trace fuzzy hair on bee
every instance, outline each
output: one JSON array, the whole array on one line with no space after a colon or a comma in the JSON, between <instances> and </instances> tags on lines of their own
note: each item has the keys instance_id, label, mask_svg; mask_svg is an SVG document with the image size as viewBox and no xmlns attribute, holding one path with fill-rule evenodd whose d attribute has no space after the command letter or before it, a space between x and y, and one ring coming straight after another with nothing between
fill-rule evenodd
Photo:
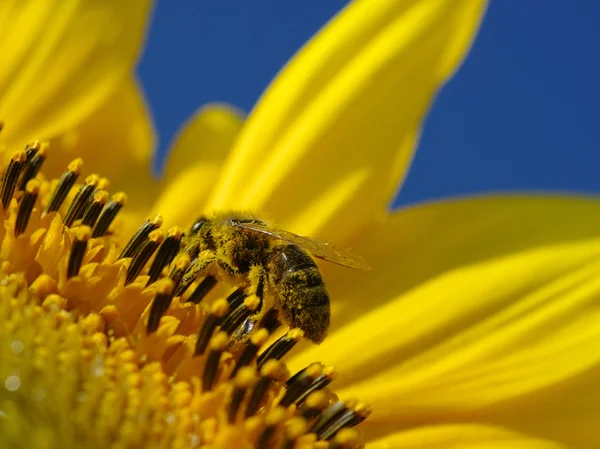
<instances>
[{"instance_id":1,"label":"fuzzy hair on bee","mask_svg":"<svg viewBox=\"0 0 600 449\"><path fill-rule=\"evenodd\" d=\"M203 276L207 286L206 295L218 277L257 296L261 305L255 316L250 318L255 321L264 314L266 296L271 297L282 321L291 328L300 328L306 337L316 343L320 343L326 337L330 322L330 300L324 280L313 257L319 258L347 267L365 270L370 269L364 260L337 246L308 237L300 236L273 226L249 213L218 213L211 217L199 217L182 241L182 252L187 253L192 261L181 281L176 294L182 294L198 277ZM251 331L252 325L244 327ZM203 297L196 297L197 302Z\"/></svg>"}]
</instances>

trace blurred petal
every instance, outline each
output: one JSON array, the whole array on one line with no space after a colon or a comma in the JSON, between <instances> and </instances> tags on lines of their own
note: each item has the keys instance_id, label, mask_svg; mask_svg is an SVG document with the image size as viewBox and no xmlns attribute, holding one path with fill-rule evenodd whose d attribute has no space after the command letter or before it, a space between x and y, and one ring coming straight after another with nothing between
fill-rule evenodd
<instances>
[{"instance_id":1,"label":"blurred petal","mask_svg":"<svg viewBox=\"0 0 600 449\"><path fill-rule=\"evenodd\" d=\"M33 138L49 139L74 126L108 98L135 66L143 40L151 2L144 0L123 2L112 0L97 1L69 0L14 0L0 2L0 28L3 32L0 41L0 117L6 125L2 138L7 145L18 145Z\"/></svg>"},{"instance_id":2,"label":"blurred petal","mask_svg":"<svg viewBox=\"0 0 600 449\"><path fill-rule=\"evenodd\" d=\"M446 424L442 425L422 427L394 433L385 437L369 443L366 449L483 449L504 449L509 447L513 449L556 449L567 448L567 446L539 438L532 435L524 435L507 429L481 424Z\"/></svg>"},{"instance_id":3,"label":"blurred petal","mask_svg":"<svg viewBox=\"0 0 600 449\"><path fill-rule=\"evenodd\" d=\"M323 271L331 293L334 310L332 326L339 327L379 305L452 269L479 263L527 250L597 237L600 226L600 201L589 197L525 196L489 196L448 200L418 205L395 211L385 220L361 231L352 241L346 242L353 252L364 257L374 270L367 272L351 272L331 264L323 264Z\"/></svg>"},{"instance_id":4,"label":"blurred petal","mask_svg":"<svg viewBox=\"0 0 600 449\"><path fill-rule=\"evenodd\" d=\"M150 211L152 203L158 192L158 183L152 179L151 164L155 141L153 125L143 94L135 79L127 78L101 106L79 126L73 129L51 142L50 149L51 154L46 161L44 172L52 176L58 176L65 169L68 162L77 157L82 157L84 161L84 174L96 173L110 180L110 192L125 191L129 200L119 217L129 221L127 231L136 228Z\"/></svg>"},{"instance_id":5,"label":"blurred petal","mask_svg":"<svg viewBox=\"0 0 600 449\"><path fill-rule=\"evenodd\" d=\"M227 105L214 104L202 107L184 126L167 158L164 178L161 184L163 189L152 210L165 216L165 227L173 224L187 226L204 211L207 198L218 177L225 159L244 120L241 112Z\"/></svg>"},{"instance_id":6,"label":"blurred petal","mask_svg":"<svg viewBox=\"0 0 600 449\"><path fill-rule=\"evenodd\" d=\"M373 405L374 413L369 422L414 423L476 415L521 426L524 430L563 441L585 441L600 445L593 423L600 419L600 301L600 235L600 202L594 200L555 198L494 198L456 201L399 212L389 222L368 233L364 242L357 242L356 251L363 251L374 268L373 272L344 277L344 285L326 276L334 301L340 301L359 316L331 334L323 345L300 353L292 362L292 369L306 365L308 361L322 360L337 367L342 374L336 382L341 395L357 396ZM564 417L567 403L569 418Z\"/></svg>"},{"instance_id":7,"label":"blurred petal","mask_svg":"<svg viewBox=\"0 0 600 449\"><path fill-rule=\"evenodd\" d=\"M353 2L298 54L276 79L252 114L229 159L209 204L209 209L238 208L262 211L280 220L280 225L298 232L334 238L339 241L373 218L382 216L408 167L418 138L421 121L437 89L452 73L464 57L479 23L485 2L478 0L447 0L379 1L363 0Z\"/></svg>"}]
</instances>

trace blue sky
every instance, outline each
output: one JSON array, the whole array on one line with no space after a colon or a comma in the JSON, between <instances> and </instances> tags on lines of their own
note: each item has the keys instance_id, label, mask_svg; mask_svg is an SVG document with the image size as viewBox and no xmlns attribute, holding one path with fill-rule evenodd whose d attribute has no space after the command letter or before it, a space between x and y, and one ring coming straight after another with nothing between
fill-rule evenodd
<instances>
[{"instance_id":1,"label":"blue sky","mask_svg":"<svg viewBox=\"0 0 600 449\"><path fill-rule=\"evenodd\" d=\"M397 202L401 205L449 196L495 191L559 191L600 193L600 58L597 53L600 42L600 2L593 0L493 0L471 53L460 71L442 91L428 117L415 161ZM230 102L248 112L269 82L297 49L347 2L339 0L196 0L162 1L157 4L147 47L139 68L139 75L148 95L160 137L160 149L163 154L180 124L202 104L214 101Z\"/></svg>"}]
</instances>

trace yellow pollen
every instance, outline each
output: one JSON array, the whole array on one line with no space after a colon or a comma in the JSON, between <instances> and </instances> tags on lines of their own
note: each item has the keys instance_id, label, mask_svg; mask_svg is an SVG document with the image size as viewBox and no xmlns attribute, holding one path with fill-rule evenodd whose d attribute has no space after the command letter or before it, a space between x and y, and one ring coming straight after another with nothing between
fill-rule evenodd
<instances>
[{"instance_id":1,"label":"yellow pollen","mask_svg":"<svg viewBox=\"0 0 600 449\"><path fill-rule=\"evenodd\" d=\"M83 161L81 158L77 158L70 162L68 166L68 171L75 174L80 174L83 167Z\"/></svg>"},{"instance_id":2,"label":"yellow pollen","mask_svg":"<svg viewBox=\"0 0 600 449\"><path fill-rule=\"evenodd\" d=\"M302 329L292 329L276 340L275 330L281 326L275 309L261 310L262 304L273 304L271 298L264 301L247 286L215 275L188 276L198 258L204 255L185 250L186 232L176 225L164 231L162 215L151 215L128 241L120 240L122 225L118 213L127 203L126 193L109 194L109 180L93 173L80 181L84 161L74 158L59 179L49 180L39 171L49 150L47 142L31 141L24 150L15 151L6 167L2 183L3 225L0 229L0 377L6 388L0 388L0 433L4 447L53 449L75 447L211 448L222 449L235 447L289 449L324 447L360 447L359 434L334 420L339 409L359 422L370 413L369 407L359 402L339 402L328 386L338 373L318 362L291 376L283 358L304 335ZM178 294L183 283L202 293ZM231 289L210 291L215 284Z\"/></svg>"},{"instance_id":3,"label":"yellow pollen","mask_svg":"<svg viewBox=\"0 0 600 449\"><path fill-rule=\"evenodd\" d=\"M112 200L113 201L118 204L122 206L123 206L126 204L127 200L127 195L123 192L118 192L113 195Z\"/></svg>"}]
</instances>

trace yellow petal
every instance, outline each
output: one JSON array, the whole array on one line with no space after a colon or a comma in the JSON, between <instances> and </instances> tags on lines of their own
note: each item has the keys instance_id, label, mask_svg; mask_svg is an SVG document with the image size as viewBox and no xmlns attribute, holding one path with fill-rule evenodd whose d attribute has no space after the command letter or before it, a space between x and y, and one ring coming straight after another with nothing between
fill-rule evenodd
<instances>
[{"instance_id":1,"label":"yellow petal","mask_svg":"<svg viewBox=\"0 0 600 449\"><path fill-rule=\"evenodd\" d=\"M600 419L600 308L597 301L600 296L600 236L600 204L597 200L554 198L482 198L420 207L398 213L391 221L369 235L359 246L372 256L373 273L346 275L343 287L340 280L327 278L334 299L358 311L359 316L331 334L321 346L303 352L293 360L292 367L305 366L309 360L322 360L339 368L342 374L335 384L343 387L339 395L357 396L374 406L371 424L395 422L399 425L476 416L499 423L515 425L541 436L567 441L585 441L600 445L593 423ZM333 295L334 291L347 291L347 297ZM570 415L565 419L565 403Z\"/></svg>"},{"instance_id":2,"label":"yellow petal","mask_svg":"<svg viewBox=\"0 0 600 449\"><path fill-rule=\"evenodd\" d=\"M525 250L565 242L594 238L600 228L600 202L592 198L580 197L491 196L449 200L418 205L393 212L387 219L362 230L353 240L346 242L353 252L364 257L374 270L367 272L355 272L329 264L322 264L334 307L333 326L339 327L379 305L449 270L489 260ZM368 291L368 301L364 298Z\"/></svg>"},{"instance_id":3,"label":"yellow petal","mask_svg":"<svg viewBox=\"0 0 600 449\"><path fill-rule=\"evenodd\" d=\"M363 0L353 2L298 54L275 80L249 119L230 157L208 208L239 208L265 212L277 219L282 226L296 231L341 240L364 223L383 214L410 162L418 138L421 121L436 91L463 59L478 25L485 2L478 0L377 1Z\"/></svg>"},{"instance_id":4,"label":"yellow petal","mask_svg":"<svg viewBox=\"0 0 600 449\"><path fill-rule=\"evenodd\" d=\"M122 2L113 0L94 2L79 0L15 0L0 2L0 27L2 34L0 41L0 119L6 121L2 139L8 145L17 145L33 138L49 139L74 126L110 96L134 67L144 36L150 5L148 0Z\"/></svg>"},{"instance_id":5,"label":"yellow petal","mask_svg":"<svg viewBox=\"0 0 600 449\"><path fill-rule=\"evenodd\" d=\"M525 435L513 430L481 424L471 423L458 423L456 424L448 424L427 426L395 433L367 444L367 449L497 449L567 449L569 446L547 440L531 435Z\"/></svg>"},{"instance_id":6,"label":"yellow petal","mask_svg":"<svg viewBox=\"0 0 600 449\"><path fill-rule=\"evenodd\" d=\"M69 161L77 157L83 157L85 174L97 173L110 180L110 192L125 191L129 200L119 216L128 221L127 232L137 227L149 212L158 191L158 183L152 179L151 162L155 141L153 125L143 94L136 80L128 77L97 110L77 127L65 133L51 142L48 157L43 171L51 176L57 176L64 171Z\"/></svg>"},{"instance_id":7,"label":"yellow petal","mask_svg":"<svg viewBox=\"0 0 600 449\"><path fill-rule=\"evenodd\" d=\"M161 184L163 190L153 207L154 212L165 215L165 227L175 223L186 227L205 210L205 204L209 193L213 187L220 172L224 161L243 123L243 117L241 112L227 105L212 104L202 107L182 128L167 159L164 178Z\"/></svg>"}]
</instances>

